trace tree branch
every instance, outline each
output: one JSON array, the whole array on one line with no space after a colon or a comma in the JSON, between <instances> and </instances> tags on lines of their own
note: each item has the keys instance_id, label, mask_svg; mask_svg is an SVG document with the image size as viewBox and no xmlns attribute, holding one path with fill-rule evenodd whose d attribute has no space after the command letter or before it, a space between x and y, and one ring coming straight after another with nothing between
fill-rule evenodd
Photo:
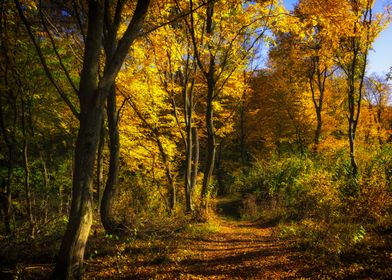
<instances>
[{"instance_id":1,"label":"tree branch","mask_svg":"<svg viewBox=\"0 0 392 280\"><path fill-rule=\"evenodd\" d=\"M23 10L19 1L20 0L14 0L14 2L18 11L18 13L22 21L26 28L30 38L35 48L41 62L42 67L43 67L47 77L55 88L63 100L68 106L75 117L79 119L79 112L70 100L65 93L60 87L55 80L50 70L47 65L46 60L42 52L40 47L37 42L35 38L30 25L28 21L23 12Z\"/></svg>"}]
</instances>

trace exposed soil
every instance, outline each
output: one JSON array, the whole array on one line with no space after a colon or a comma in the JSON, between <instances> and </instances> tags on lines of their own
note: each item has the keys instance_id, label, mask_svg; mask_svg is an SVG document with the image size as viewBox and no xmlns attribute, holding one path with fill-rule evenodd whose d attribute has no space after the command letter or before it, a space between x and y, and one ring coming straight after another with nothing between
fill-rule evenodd
<instances>
[{"instance_id":1,"label":"exposed soil","mask_svg":"<svg viewBox=\"0 0 392 280\"><path fill-rule=\"evenodd\" d=\"M136 238L119 239L106 236L102 233L91 236L86 254L86 264L85 279L92 279L391 279L383 271L389 271L387 261L392 255L380 259L381 263L374 266L385 269L374 274L376 270L365 264L362 268L356 263L347 267L342 263L337 267L330 264L326 266L324 261L319 262L314 259L307 259L301 251L293 246L294 241L277 238L276 229L273 223L261 225L259 221L243 221L239 219L242 203L240 199L221 199L216 206L216 213L212 218L212 225L210 229L204 224L189 226L195 228L172 232L166 236L160 233L147 235ZM43 264L19 263L15 268L3 270L0 279L49 279L53 264Z\"/></svg>"},{"instance_id":2,"label":"exposed soil","mask_svg":"<svg viewBox=\"0 0 392 280\"><path fill-rule=\"evenodd\" d=\"M262 227L256 222L242 221L238 220L239 216L240 201L226 200L221 200L217 207L219 215L213 218L218 230L215 232L200 239L187 236L180 240L171 241L171 248L165 257L150 258L146 261L138 261L131 263L127 266L122 265L122 269L112 270L102 269L103 263L91 263L87 276L101 278L107 277L129 279L296 279L302 277L310 272L308 264L298 251L292 249L288 240L282 241L273 236L274 227ZM159 257L159 249L155 247L155 254Z\"/></svg>"}]
</instances>

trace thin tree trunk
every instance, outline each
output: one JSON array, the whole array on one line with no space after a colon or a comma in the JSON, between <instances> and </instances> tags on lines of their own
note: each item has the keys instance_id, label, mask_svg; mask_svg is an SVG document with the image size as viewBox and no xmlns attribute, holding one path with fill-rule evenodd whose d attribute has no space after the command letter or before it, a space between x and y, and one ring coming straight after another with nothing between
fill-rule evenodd
<instances>
[{"instance_id":1,"label":"thin tree trunk","mask_svg":"<svg viewBox=\"0 0 392 280\"><path fill-rule=\"evenodd\" d=\"M322 126L322 112L324 96L325 88L325 84L328 74L326 69L320 70L320 64L319 59L321 59L317 56L312 58L312 70L309 77L309 82L312 95L312 99L316 113L317 121L314 137L314 145L313 147L314 151L317 151L320 139ZM316 89L314 83L316 83L318 92L318 99L316 93Z\"/></svg>"},{"instance_id":2,"label":"thin tree trunk","mask_svg":"<svg viewBox=\"0 0 392 280\"><path fill-rule=\"evenodd\" d=\"M22 119L21 124L22 122L23 144L23 157L24 179L24 187L26 198L26 210L30 227L30 234L33 239L35 236L35 230L34 219L32 211L32 204L30 188L30 169L28 159L28 140L26 124L26 119L25 102L22 97L21 103L22 111Z\"/></svg>"},{"instance_id":3,"label":"thin tree trunk","mask_svg":"<svg viewBox=\"0 0 392 280\"><path fill-rule=\"evenodd\" d=\"M110 154L109 167L105 189L103 193L101 205L101 220L106 232L118 234L125 229L115 218L113 210L114 204L118 191L118 177L120 160L119 162L119 153L120 145L119 141L118 120L116 102L116 96L115 85L113 84L110 90L110 94L108 98L107 111L109 131L109 148Z\"/></svg>"},{"instance_id":4,"label":"thin tree trunk","mask_svg":"<svg viewBox=\"0 0 392 280\"><path fill-rule=\"evenodd\" d=\"M165 166L165 171L166 175L169 185L169 202L170 212L174 212L176 205L176 187L174 179L171 171L171 167L170 162L166 153L164 149L158 133L154 133L156 134L156 140L161 156L162 159Z\"/></svg>"},{"instance_id":5,"label":"thin tree trunk","mask_svg":"<svg viewBox=\"0 0 392 280\"><path fill-rule=\"evenodd\" d=\"M30 169L28 161L28 144L27 140L24 140L23 147L23 158L24 178L24 187L26 198L26 208L28 219L30 226L30 234L32 238L34 238L35 232L34 217L33 219L32 206L31 198L30 185Z\"/></svg>"},{"instance_id":6,"label":"thin tree trunk","mask_svg":"<svg viewBox=\"0 0 392 280\"><path fill-rule=\"evenodd\" d=\"M215 57L212 51L212 46L208 45L209 53L209 61L208 72L203 66L198 51L195 54L199 67L202 71L207 81L207 100L206 113L207 145L207 154L201 196L202 202L202 206L204 209L206 215L208 215L208 200L210 183L212 175L214 169L216 149L215 144L216 146L215 132L213 118L213 100L215 96L216 77L215 76ZM212 36L214 27L213 22L214 6L215 2L212 1L208 3L206 11L206 33ZM197 49L193 29L192 33L194 47L195 51ZM192 27L193 25L193 18L191 15Z\"/></svg>"},{"instance_id":7,"label":"thin tree trunk","mask_svg":"<svg viewBox=\"0 0 392 280\"><path fill-rule=\"evenodd\" d=\"M184 87L183 91L184 99L184 115L186 127L186 160L185 162L186 166L185 177L185 181L186 211L189 213L193 211L192 198L192 155L193 151L192 126L192 112L193 108L192 99L192 95L191 91L188 95L187 85L187 79L183 86Z\"/></svg>"},{"instance_id":8,"label":"thin tree trunk","mask_svg":"<svg viewBox=\"0 0 392 280\"><path fill-rule=\"evenodd\" d=\"M192 127L192 137L193 147L192 152L193 150L192 157L192 161L191 184L191 188L190 193L192 198L197 182L197 178L199 161L199 144L198 131L196 127Z\"/></svg>"},{"instance_id":9,"label":"thin tree trunk","mask_svg":"<svg viewBox=\"0 0 392 280\"><path fill-rule=\"evenodd\" d=\"M222 140L219 146L216 162L216 169L215 167L217 180L218 190L218 195L222 196L222 195L226 194L225 185L224 187L223 180L222 171L221 167L222 157L222 152L223 140Z\"/></svg>"},{"instance_id":10,"label":"thin tree trunk","mask_svg":"<svg viewBox=\"0 0 392 280\"><path fill-rule=\"evenodd\" d=\"M240 150L242 167L244 168L246 163L246 156L245 137L245 101L242 101L240 109Z\"/></svg>"},{"instance_id":11,"label":"thin tree trunk","mask_svg":"<svg viewBox=\"0 0 392 280\"><path fill-rule=\"evenodd\" d=\"M206 166L205 164L203 183L201 195L203 206L208 214L208 199L210 183L212 175L214 169L216 149L216 143L214 126L213 121L213 109L212 104L214 89L214 81L210 79L208 86L207 106L206 113L207 140L207 153Z\"/></svg>"},{"instance_id":12,"label":"thin tree trunk","mask_svg":"<svg viewBox=\"0 0 392 280\"><path fill-rule=\"evenodd\" d=\"M103 158L103 152L105 141L105 134L104 121L102 121L101 127L100 138L98 146L97 161L97 169L96 173L97 177L97 205L98 213L100 210L102 197L103 187L103 175L104 171L103 169L104 165Z\"/></svg>"},{"instance_id":13,"label":"thin tree trunk","mask_svg":"<svg viewBox=\"0 0 392 280\"><path fill-rule=\"evenodd\" d=\"M191 192L192 186L192 155L193 151L192 136L192 129L190 125L187 125L186 138L187 143L186 144L186 158L185 163L186 167L185 174L185 181L186 189L185 187L186 203L186 211L189 213L193 211L192 200L192 196Z\"/></svg>"},{"instance_id":14,"label":"thin tree trunk","mask_svg":"<svg viewBox=\"0 0 392 280\"><path fill-rule=\"evenodd\" d=\"M63 214L63 196L62 191L63 187L61 186L59 186L58 194L59 196L59 203L58 214L61 215Z\"/></svg>"},{"instance_id":15,"label":"thin tree trunk","mask_svg":"<svg viewBox=\"0 0 392 280\"><path fill-rule=\"evenodd\" d=\"M3 206L4 218L5 233L6 235L10 235L12 233L11 228L11 209L12 203L11 186L13 178L13 171L14 145L10 143L10 144L7 145L8 149L7 171L7 179L2 181L5 189L5 193L1 194L3 198L2 201Z\"/></svg>"},{"instance_id":16,"label":"thin tree trunk","mask_svg":"<svg viewBox=\"0 0 392 280\"><path fill-rule=\"evenodd\" d=\"M355 177L358 173L358 166L356 162L355 155L355 136L354 121L350 115L349 126L349 140L350 154L350 158L352 170L352 176Z\"/></svg>"},{"instance_id":17,"label":"thin tree trunk","mask_svg":"<svg viewBox=\"0 0 392 280\"><path fill-rule=\"evenodd\" d=\"M41 156L41 162L43 174L43 185L44 193L43 210L44 214L43 221L44 225L47 222L48 218L48 208L49 186L49 181L48 172L47 168L46 163L42 155Z\"/></svg>"}]
</instances>

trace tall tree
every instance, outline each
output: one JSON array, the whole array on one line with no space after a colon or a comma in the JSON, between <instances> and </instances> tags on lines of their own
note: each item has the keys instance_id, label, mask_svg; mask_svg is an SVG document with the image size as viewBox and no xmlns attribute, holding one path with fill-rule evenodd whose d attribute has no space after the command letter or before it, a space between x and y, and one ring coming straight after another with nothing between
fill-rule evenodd
<instances>
[{"instance_id":1,"label":"tall tree","mask_svg":"<svg viewBox=\"0 0 392 280\"><path fill-rule=\"evenodd\" d=\"M205 83L205 125L207 137L207 152L204 164L204 172L203 183L201 193L203 208L208 209L208 198L210 190L211 179L213 174L216 152L216 133L214 117L216 103L233 74L238 70L242 73L241 68L246 64L246 60L252 52L251 51L259 39L262 38L271 13L271 10L275 3L275 1L268 3L263 2L246 6L240 1L225 1L224 5L219 5L214 1L209 1L202 13L192 13L189 18L185 22L192 40L193 50L193 54ZM194 1L190 0L188 5L192 11L194 5Z\"/></svg>"},{"instance_id":2,"label":"tall tree","mask_svg":"<svg viewBox=\"0 0 392 280\"><path fill-rule=\"evenodd\" d=\"M99 71L101 59L102 39L104 32L105 11L109 8L103 1L88 1L87 30L82 69L80 76L80 81L78 91L78 97L80 105L80 111L79 118L80 124L75 148L73 181L72 188L72 200L69 221L61 245L58 259L52 277L58 279L67 279L80 278L82 274L84 252L92 221L92 213L93 207L92 188L96 153L99 140L105 102L109 95L114 82L131 45L138 35L150 4L150 0L139 0L134 11L133 15L112 56L105 63L104 72L101 77ZM24 14L24 10L19 1L15 0L16 7L22 20L29 32L45 68L45 62L42 53L31 30L31 27ZM46 73L51 76L48 68Z\"/></svg>"},{"instance_id":3,"label":"tall tree","mask_svg":"<svg viewBox=\"0 0 392 280\"><path fill-rule=\"evenodd\" d=\"M355 178L358 172L358 167L355 155L355 139L361 110L361 106L364 90L364 83L367 66L368 54L370 47L380 31L380 22L374 18L372 12L373 0L360 1L358 0L350 0L342 2L342 8L347 12L347 18L343 27L346 33L340 33L340 45L337 57L339 66L343 71L345 75L347 84L347 105L348 137L350 149L351 173Z\"/></svg>"}]
</instances>

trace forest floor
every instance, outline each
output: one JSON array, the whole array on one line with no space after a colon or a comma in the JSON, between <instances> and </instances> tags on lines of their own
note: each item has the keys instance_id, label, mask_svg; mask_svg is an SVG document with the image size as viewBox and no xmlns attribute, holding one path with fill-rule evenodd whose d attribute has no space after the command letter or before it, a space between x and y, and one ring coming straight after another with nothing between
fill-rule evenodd
<instances>
[{"instance_id":1,"label":"forest floor","mask_svg":"<svg viewBox=\"0 0 392 280\"><path fill-rule=\"evenodd\" d=\"M155 234L151 233L133 238L118 238L98 233L91 236L86 253L86 268L85 275L86 279L379 279L381 274L373 278L369 272L364 274L351 273L345 268L327 266L312 258L306 257L307 254L294 246L294 240L282 239L278 237L276 225L262 225L261 221L245 221L240 219L239 211L241 204L241 200L225 199L220 199L216 205L216 210L208 224L203 223L190 225L176 232L159 233ZM13 279L44 279L49 277L53 264L30 264L19 264L13 272Z\"/></svg>"},{"instance_id":2,"label":"forest floor","mask_svg":"<svg viewBox=\"0 0 392 280\"><path fill-rule=\"evenodd\" d=\"M155 252L155 258L145 256L135 260L130 264L123 263L114 267L108 263L108 268L103 270L104 262L91 262L87 272L87 276L98 278L104 278L109 277L129 279L266 279L299 278L309 273L305 271L309 266L299 253L291 248L289 240L279 240L274 233L275 227L260 226L258 222L243 221L239 220L235 207L236 201L224 200L218 204L219 214L213 216L210 227L200 228L195 224L195 230L189 229L179 239L171 240L165 245L170 247L162 253L162 246L153 248ZM142 251L146 252L146 247Z\"/></svg>"}]
</instances>

